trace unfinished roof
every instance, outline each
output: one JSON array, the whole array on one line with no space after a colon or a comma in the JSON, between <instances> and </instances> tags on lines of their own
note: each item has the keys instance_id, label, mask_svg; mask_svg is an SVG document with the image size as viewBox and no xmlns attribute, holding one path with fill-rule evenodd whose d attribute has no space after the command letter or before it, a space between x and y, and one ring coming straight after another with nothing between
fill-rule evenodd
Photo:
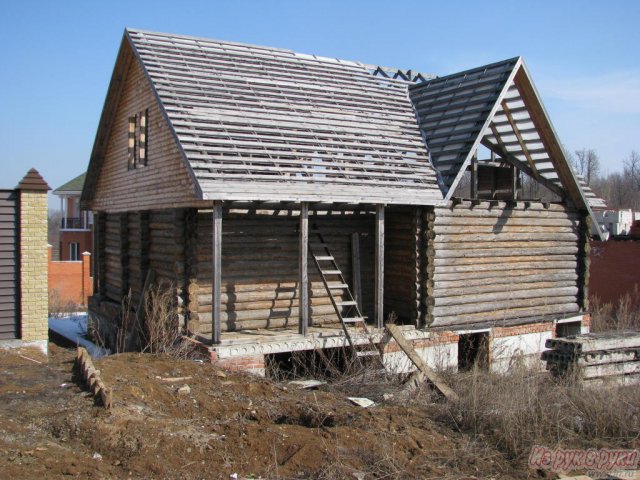
<instances>
[{"instance_id":1,"label":"unfinished roof","mask_svg":"<svg viewBox=\"0 0 640 480\"><path fill-rule=\"evenodd\" d=\"M576 175L581 188L591 208L596 209L607 209L607 206L605 200L597 196L596 194L590 187L585 180L583 176L579 175Z\"/></svg>"},{"instance_id":2,"label":"unfinished roof","mask_svg":"<svg viewBox=\"0 0 640 480\"><path fill-rule=\"evenodd\" d=\"M295 53L291 51L189 37L129 30L125 33L150 79L205 199L341 201L432 204L443 198L415 117L405 81L374 74L364 64Z\"/></svg>"},{"instance_id":3,"label":"unfinished roof","mask_svg":"<svg viewBox=\"0 0 640 480\"><path fill-rule=\"evenodd\" d=\"M446 199L450 198L480 145L484 146L510 164L515 166L561 197L569 199L577 208L586 210L593 216L590 206L576 177L572 171L553 127L521 57L511 59L409 86L411 99L415 104L419 120L434 166L440 175L441 183Z\"/></svg>"},{"instance_id":4,"label":"unfinished roof","mask_svg":"<svg viewBox=\"0 0 640 480\"><path fill-rule=\"evenodd\" d=\"M435 205L449 199L481 144L579 208L591 211L583 191L572 172L523 61L519 57L440 78L413 72L297 53L287 50L137 30L127 30L118 56L97 135L82 198L89 209L106 150L106 144L130 61L139 62L172 134L193 187L194 202L216 200L374 203Z\"/></svg>"}]
</instances>

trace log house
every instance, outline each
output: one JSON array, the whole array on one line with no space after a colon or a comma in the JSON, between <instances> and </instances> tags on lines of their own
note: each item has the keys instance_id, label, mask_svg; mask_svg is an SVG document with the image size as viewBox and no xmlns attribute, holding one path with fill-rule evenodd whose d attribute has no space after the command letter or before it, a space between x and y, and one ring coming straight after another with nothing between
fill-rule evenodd
<instances>
[{"instance_id":1,"label":"log house","mask_svg":"<svg viewBox=\"0 0 640 480\"><path fill-rule=\"evenodd\" d=\"M89 312L107 323L116 321L123 296L131 293L133 310L140 300L149 272L174 288L175 308L185 333L208 346L212 358L230 367L262 369L264 354L344 345L335 304L341 292L331 294L310 258L315 242L326 244L378 341L386 319L392 314L422 355L435 345L449 345L452 358L467 348L459 342L466 335L486 332L495 340L540 332L553 337L555 323L571 321L588 328L588 237L592 212L582 188L572 171L521 57L442 77L250 45L136 30L125 30L98 129L82 195L82 207L95 212L94 292ZM524 175L535 179L553 200L522 197L521 181ZM466 174L470 179L469 195L459 194Z\"/></svg>"}]
</instances>

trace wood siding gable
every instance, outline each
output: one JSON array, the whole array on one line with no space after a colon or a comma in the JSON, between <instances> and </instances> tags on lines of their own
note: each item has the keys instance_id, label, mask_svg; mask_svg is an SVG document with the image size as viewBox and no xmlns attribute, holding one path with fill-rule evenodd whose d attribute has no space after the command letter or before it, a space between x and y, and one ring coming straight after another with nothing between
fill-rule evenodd
<instances>
[{"instance_id":1,"label":"wood siding gable","mask_svg":"<svg viewBox=\"0 0 640 480\"><path fill-rule=\"evenodd\" d=\"M125 37L120 50L98 131L82 196L82 207L97 211L108 211L113 212L156 208L161 204L179 207L195 205L201 197L198 186L191 175L190 168L184 158L171 128L149 80ZM128 162L128 119L148 110L147 129L147 165L130 169Z\"/></svg>"}]
</instances>

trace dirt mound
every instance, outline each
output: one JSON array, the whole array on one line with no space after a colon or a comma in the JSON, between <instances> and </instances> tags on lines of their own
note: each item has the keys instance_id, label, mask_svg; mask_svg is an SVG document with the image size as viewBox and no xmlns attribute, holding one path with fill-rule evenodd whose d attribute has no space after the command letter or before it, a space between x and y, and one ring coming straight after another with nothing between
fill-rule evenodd
<instances>
[{"instance_id":1,"label":"dirt mound","mask_svg":"<svg viewBox=\"0 0 640 480\"><path fill-rule=\"evenodd\" d=\"M109 413L94 403L92 397L75 382L73 371L73 352L54 347L48 363L39 364L10 353L0 352L0 462L5 478L58 478L71 475L87 478L228 478L235 472L242 478L462 478L472 475L499 478L517 478L526 476L526 470L517 471L496 451L484 452L482 461L476 460L478 446L472 446L468 437L432 420L423 404L383 404L367 409L352 405L343 394L335 391L304 390L239 374L225 374L211 365L147 355L131 354L113 356L95 362L106 384L113 389L114 407Z\"/></svg>"}]
</instances>

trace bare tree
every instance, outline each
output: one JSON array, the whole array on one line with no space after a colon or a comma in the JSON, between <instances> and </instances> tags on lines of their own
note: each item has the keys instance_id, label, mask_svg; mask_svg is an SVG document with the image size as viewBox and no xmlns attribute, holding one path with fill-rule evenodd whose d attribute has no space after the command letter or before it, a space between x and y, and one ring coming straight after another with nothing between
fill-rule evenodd
<instances>
[{"instance_id":1,"label":"bare tree","mask_svg":"<svg viewBox=\"0 0 640 480\"><path fill-rule=\"evenodd\" d=\"M59 244L62 213L60 210L49 210L48 215L48 243L53 246L52 253L53 260L59 260Z\"/></svg>"},{"instance_id":2,"label":"bare tree","mask_svg":"<svg viewBox=\"0 0 640 480\"><path fill-rule=\"evenodd\" d=\"M624 174L629 177L634 186L635 190L640 190L640 154L634 150L630 154L629 158L624 161Z\"/></svg>"},{"instance_id":3,"label":"bare tree","mask_svg":"<svg viewBox=\"0 0 640 480\"><path fill-rule=\"evenodd\" d=\"M570 159L575 172L583 177L588 185L597 178L600 170L600 165L599 158L595 150L591 149L583 149L581 150L576 150L574 159Z\"/></svg>"}]
</instances>

